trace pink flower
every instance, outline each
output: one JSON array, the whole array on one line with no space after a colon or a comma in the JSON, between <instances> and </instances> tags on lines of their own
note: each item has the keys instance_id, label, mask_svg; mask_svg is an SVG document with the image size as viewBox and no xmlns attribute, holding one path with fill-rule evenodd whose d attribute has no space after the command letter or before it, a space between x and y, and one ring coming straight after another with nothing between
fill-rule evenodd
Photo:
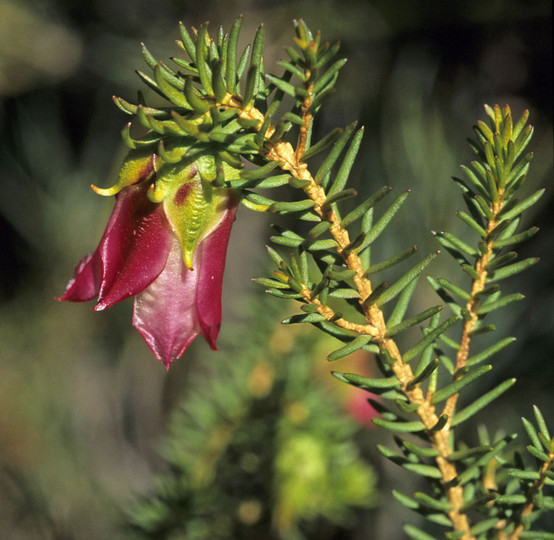
<instances>
[{"instance_id":1,"label":"pink flower","mask_svg":"<svg viewBox=\"0 0 554 540\"><path fill-rule=\"evenodd\" d=\"M80 302L98 298L94 310L103 310L131 296L135 296L133 323L155 355L168 369L175 359L181 356L200 331L214 350L221 323L221 292L227 246L239 198L229 189L213 187L201 178L198 164L178 165L165 164L156 156L132 155L123 165L118 185L106 190L93 188L104 196L117 193L115 206L98 248L80 262L64 293L58 300Z\"/></svg>"}]
</instances>

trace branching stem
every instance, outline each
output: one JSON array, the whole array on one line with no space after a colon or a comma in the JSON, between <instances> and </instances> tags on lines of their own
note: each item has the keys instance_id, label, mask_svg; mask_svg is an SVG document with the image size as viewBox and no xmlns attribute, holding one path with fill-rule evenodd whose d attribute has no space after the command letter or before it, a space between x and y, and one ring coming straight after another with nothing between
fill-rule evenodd
<instances>
[{"instance_id":1,"label":"branching stem","mask_svg":"<svg viewBox=\"0 0 554 540\"><path fill-rule=\"evenodd\" d=\"M543 462L539 470L539 478L535 480L531 486L530 486L526 495L526 502L518 519L518 522L514 530L507 540L518 540L520 533L524 530L524 526L522 522L522 518L531 514L535 505L535 496L541 492L544 486L547 477L546 473L554 466L554 452L550 452L548 455L548 461Z\"/></svg>"},{"instance_id":2,"label":"branching stem","mask_svg":"<svg viewBox=\"0 0 554 540\"><path fill-rule=\"evenodd\" d=\"M473 281L469 300L467 303L466 308L470 316L464 321L460 343L460 347L457 353L455 370L454 375L455 377L466 364L469 353L472 332L476 327L478 320L478 310L480 302L479 294L484 290L488 274L487 267L493 254L493 240L490 233L498 226L499 222L498 216L503 206L503 190L499 190L499 201L493 204L491 209L493 217L487 223L486 231L488 239L486 243L486 249L477 262L474 269L480 278ZM459 394L456 393L447 400L442 414L447 414L450 419L453 417L455 410Z\"/></svg>"},{"instance_id":3,"label":"branching stem","mask_svg":"<svg viewBox=\"0 0 554 540\"><path fill-rule=\"evenodd\" d=\"M449 461L451 450L449 443L449 425L438 431L432 431L439 420L436 410L418 385L408 390L408 385L415 377L410 365L403 363L401 354L394 340L385 337L387 331L383 311L374 305L368 305L363 302L372 292L372 282L365 276L362 263L357 253L346 249L350 242L348 231L341 226L340 219L332 208L324 209L327 198L324 188L317 184L302 159L302 152L300 146L295 150L290 143L282 141L275 144L266 143L266 158L282 163L282 169L289 172L297 179L310 181L304 190L307 195L314 203L314 211L324 220L330 222L329 232L337 244L337 251L342 257L348 269L355 271L353 280L360 297L360 301L366 320L367 325L355 325L343 319L332 321L338 326L354 330L362 334L370 335L382 350L386 350L395 361L391 368L402 383L404 392L411 402L419 405L417 413L427 429L433 445L441 454L435 459L441 472L444 489L452 508L449 513L454 529L465 533L461 540L473 540L467 516L460 511L464 504L462 487L455 485L457 471L455 465ZM328 320L333 319L334 312L317 299L311 299L310 290L303 291L304 299L316 305L318 312ZM307 113L308 107L303 106L304 121L298 141L305 143L311 119ZM264 116L253 108L243 113L246 117L262 120ZM266 138L274 131L269 127Z\"/></svg>"},{"instance_id":4,"label":"branching stem","mask_svg":"<svg viewBox=\"0 0 554 540\"><path fill-rule=\"evenodd\" d=\"M455 411L458 394L451 396L440 415L431 401L431 395L425 396L419 385L409 386L415 377L410 365L402 361L402 357L395 340L385 337L387 329L383 312L379 307L364 303L373 290L371 281L365 276L362 262L356 251L346 249L350 242L348 231L342 227L339 217L330 205L324 206L327 201L325 189L316 183L302 157L306 147L312 116L308 111L311 103L311 88L307 86L310 96L305 98L302 108L302 124L296 150L289 142L281 141L274 144L268 141L276 129L270 125L265 134L265 158L280 162L282 169L291 173L295 178L310 182L302 189L314 203L313 211L323 220L330 222L329 232L337 244L337 250L349 270L355 271L353 281L359 294L361 305L367 324L357 324L335 316L334 311L316 298L311 298L311 291L304 285L301 292L305 301L316 306L317 312L340 327L372 336L372 340L382 350L386 350L395 361L391 367L395 375L401 381L403 391L411 403L418 405L417 414L426 427L433 446L439 453L436 462L441 473L444 492L451 506L448 514L455 531L464 531L461 540L474 540L467 516L462 510L464 504L462 487L457 484L458 473L455 464L449 460L452 451L449 442L451 420ZM456 371L465 366L468 356L472 333L478 320L479 294L485 287L487 272L486 266L491 261L493 240L489 239L485 253L478 259L475 269L480 278L473 282L470 299L466 306L471 316L464 322L460 349L457 356ZM243 109L239 99L233 98L226 105L242 109L240 114L243 118L259 120L259 126L263 125L264 115L254 107ZM498 224L497 216L502 208L502 195L492 209L493 215L487 226L487 236ZM442 414L447 414L449 420L441 430L433 430ZM516 540L517 536L512 535L509 540Z\"/></svg>"}]
</instances>

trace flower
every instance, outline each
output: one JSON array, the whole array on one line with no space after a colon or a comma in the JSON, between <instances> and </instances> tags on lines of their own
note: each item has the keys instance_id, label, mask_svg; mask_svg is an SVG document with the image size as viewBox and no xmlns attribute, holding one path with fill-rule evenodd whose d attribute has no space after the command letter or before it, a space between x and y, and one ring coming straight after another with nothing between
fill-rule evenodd
<instances>
[{"instance_id":1,"label":"flower","mask_svg":"<svg viewBox=\"0 0 554 540\"><path fill-rule=\"evenodd\" d=\"M131 296L135 296L133 323L158 359L169 369L174 360L180 356L200 332L215 351L221 321L221 291L227 246L239 199L233 190L215 187L209 182L215 178L214 156L204 155L193 162L165 163L156 155L133 150L123 165L118 184L108 189L92 188L101 195L116 195L116 203L98 248L80 262L64 293L58 300L80 302L98 298L94 310L103 310Z\"/></svg>"}]
</instances>

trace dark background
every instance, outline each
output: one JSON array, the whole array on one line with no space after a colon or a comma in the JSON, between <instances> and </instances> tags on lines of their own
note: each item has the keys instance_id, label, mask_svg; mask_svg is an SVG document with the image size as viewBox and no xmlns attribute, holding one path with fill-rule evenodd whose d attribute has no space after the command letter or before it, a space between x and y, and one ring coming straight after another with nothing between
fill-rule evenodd
<instances>
[{"instance_id":1,"label":"dark background","mask_svg":"<svg viewBox=\"0 0 554 540\"><path fill-rule=\"evenodd\" d=\"M261 21L266 27L266 68L269 72L293 37L291 19L304 18L313 29L320 28L325 39L342 41L341 55L349 58L317 129L320 135L356 119L367 129L354 177L362 195L389 183L398 191L411 187L412 196L377 249L382 257L417 242L423 252L436 248L429 230L463 231L453 214L462 202L449 178L473 157L465 142L476 119L484 118L483 103L509 103L516 117L527 107L536 130L530 147L535 153L527 193L545 185L547 193L525 219L541 227L541 232L519 250L521 258L538 255L542 261L507 287L525 293L526 299L496 321L502 335L515 335L519 339L499 360L488 385L513 375L520 381L487 415L493 429L518 430L519 416L531 417L530 399L547 413L552 410L554 301L554 228L552 209L552 57L551 2L506 0L449 2L400 0L212 1L0 0L0 463L0 535L4 538L109 538L113 533L115 507L149 486L157 461L156 448L186 372L187 356L167 374L131 327L129 301L105 313L92 313L84 306L55 303L80 257L95 247L112 206L89 190L89 184L112 185L124 152L119 133L127 119L111 102L112 93L133 101L140 83L133 70L144 68L138 44L143 40L158 59L177 55L178 21L197 26L206 20L227 29L238 14L244 13L242 39L249 42ZM242 209L232 235L224 299L226 317L240 321L242 297L256 293L248 278L263 272L268 219ZM390 507L390 484L396 481L397 471L376 457L383 497L382 508L374 514L376 539L397 538L399 523ZM204 343L193 344L190 363L215 358ZM433 275L451 271L454 265L445 256L434 266ZM43 526L49 520L63 524L63 531ZM420 292L422 304L429 291Z\"/></svg>"}]
</instances>

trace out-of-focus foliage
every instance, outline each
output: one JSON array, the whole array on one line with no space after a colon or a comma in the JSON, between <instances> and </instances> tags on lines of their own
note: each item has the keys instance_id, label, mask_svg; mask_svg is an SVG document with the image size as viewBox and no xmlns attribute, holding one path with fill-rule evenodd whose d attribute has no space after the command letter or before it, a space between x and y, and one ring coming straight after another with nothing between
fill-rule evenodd
<instances>
[{"instance_id":1,"label":"out-of-focus foliage","mask_svg":"<svg viewBox=\"0 0 554 540\"><path fill-rule=\"evenodd\" d=\"M184 379L200 365L220 361L203 346L193 346L183 365L167 376L128 328L129 306L119 306L101 317L78 306L62 306L52 301L63 289L65 277L84 251L95 247L111 206L88 190L88 184L114 181L123 153L119 132L127 119L112 106L111 94L133 97L137 82L133 69L141 65L140 40L158 57L166 58L176 53L167 35L177 37L176 22L198 25L208 19L227 28L240 12L245 13L243 35L252 35L261 21L266 25L266 63L283 58L283 37L291 34L291 19L303 17L313 28L322 28L329 40L342 40L342 56L349 57L327 116L323 118L322 133L356 119L367 128L354 176L358 175L360 197L385 184L412 189L411 209L421 231L436 227L458 233L452 211L457 194L448 181L467 154L464 138L455 128L479 116L483 102L509 102L515 111L530 108L535 127L533 172L529 180L529 194L552 175L552 137L551 2L524 3L513 0L481 2L329 0L292 2L244 1L234 7L228 1L200 2L184 1L136 2L65 0L1 1L0 45L1 93L0 128L0 371L0 534L1 538L113 538L117 521L113 502L123 503L152 484L152 472L161 468L156 448ZM527 282L517 285L527 296L525 311L517 321L505 320L519 338L504 361L510 376L519 376L524 395L513 392L497 405L499 427L515 427L530 393L543 411L552 410L554 300L552 199L548 189L532 219L542 231L520 249L520 257L543 253L543 261L528 272ZM224 301L227 317L236 317L241 307L236 298L251 290L244 269L263 264L264 218L242 212L232 234ZM388 480L397 472L387 468L384 472L383 509L373 517L371 529L379 540L396 539L402 534L398 513L388 514ZM379 247L384 258L404 248L405 221L399 218L393 240ZM416 240L424 253L435 247L430 234ZM525 367L520 360L522 349L527 350Z\"/></svg>"},{"instance_id":2,"label":"out-of-focus foliage","mask_svg":"<svg viewBox=\"0 0 554 540\"><path fill-rule=\"evenodd\" d=\"M203 373L191 374L183 389L183 397L169 427L171 433L165 440L162 453L171 469L157 480L154 494L148 497L131 512L129 538L169 539L183 536L191 539L242 538L331 538L339 532L354 528L356 511L376 504L375 477L371 467L361 459L354 440L359 426L341 410L337 397L319 377L314 377L314 363L321 348L317 334L303 330L293 337L282 328L272 329L277 313L257 300L252 311L247 340L237 332L230 347Z\"/></svg>"}]
</instances>

